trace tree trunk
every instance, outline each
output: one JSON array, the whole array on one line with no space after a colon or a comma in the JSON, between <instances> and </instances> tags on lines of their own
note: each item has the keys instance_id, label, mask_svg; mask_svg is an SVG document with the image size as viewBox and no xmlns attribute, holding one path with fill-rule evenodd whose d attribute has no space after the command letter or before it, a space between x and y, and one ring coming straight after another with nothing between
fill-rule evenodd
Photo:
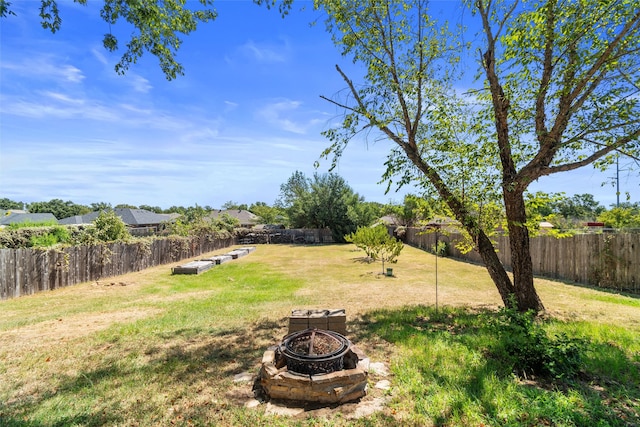
<instances>
[{"instance_id":1,"label":"tree trunk","mask_svg":"<svg viewBox=\"0 0 640 427\"><path fill-rule=\"evenodd\" d=\"M511 297L514 293L514 287L491 242L487 235L481 229L477 236L477 249L489 274L497 288L504 304L506 307L517 308L512 306L514 302Z\"/></svg>"},{"instance_id":2,"label":"tree trunk","mask_svg":"<svg viewBox=\"0 0 640 427\"><path fill-rule=\"evenodd\" d=\"M538 295L534 286L532 261L531 256L529 234L526 225L526 215L524 199L522 191L514 190L511 191L504 189L504 198L509 234L509 239L511 254L511 265L514 279L513 284L514 295L517 303L517 309L522 312L533 309L536 313L545 309Z\"/></svg>"}]
</instances>

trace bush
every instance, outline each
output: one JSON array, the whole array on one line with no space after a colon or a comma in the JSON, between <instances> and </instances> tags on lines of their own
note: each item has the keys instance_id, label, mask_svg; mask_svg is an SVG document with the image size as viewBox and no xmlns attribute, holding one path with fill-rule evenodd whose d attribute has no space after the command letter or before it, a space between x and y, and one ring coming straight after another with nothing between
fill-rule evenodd
<instances>
[{"instance_id":1,"label":"bush","mask_svg":"<svg viewBox=\"0 0 640 427\"><path fill-rule=\"evenodd\" d=\"M47 233L39 235L32 235L30 239L31 246L36 247L49 247L54 246L61 243L68 243L71 239L71 234L68 229L62 226L57 225L52 227Z\"/></svg>"},{"instance_id":2,"label":"bush","mask_svg":"<svg viewBox=\"0 0 640 427\"><path fill-rule=\"evenodd\" d=\"M579 371L583 356L586 350L586 340L571 338L564 334L559 334L553 337L549 337L533 311L523 313L511 308L502 308L496 317L489 321L490 326L499 338L490 350L492 355L511 368L511 371L520 376L537 375L560 379L574 377Z\"/></svg>"},{"instance_id":3,"label":"bush","mask_svg":"<svg viewBox=\"0 0 640 427\"><path fill-rule=\"evenodd\" d=\"M10 230L17 230L27 228L54 226L59 223L55 220L42 221L36 222L28 220L17 223L9 224L7 228Z\"/></svg>"},{"instance_id":4,"label":"bush","mask_svg":"<svg viewBox=\"0 0 640 427\"><path fill-rule=\"evenodd\" d=\"M126 225L120 217L116 215L114 211L102 211L93 223L95 227L95 237L99 240L105 242L111 242L121 240L127 240L130 236Z\"/></svg>"},{"instance_id":5,"label":"bush","mask_svg":"<svg viewBox=\"0 0 640 427\"><path fill-rule=\"evenodd\" d=\"M429 252L436 255L440 257L447 257L449 254L449 248L447 243L443 241L438 241L437 246L437 248L435 244L431 246L430 250Z\"/></svg>"},{"instance_id":6,"label":"bush","mask_svg":"<svg viewBox=\"0 0 640 427\"><path fill-rule=\"evenodd\" d=\"M70 243L73 241L72 230L64 226L56 225L49 226L25 227L8 228L0 230L0 248L8 248L12 249L38 247L41 248L53 246L62 243Z\"/></svg>"}]
</instances>

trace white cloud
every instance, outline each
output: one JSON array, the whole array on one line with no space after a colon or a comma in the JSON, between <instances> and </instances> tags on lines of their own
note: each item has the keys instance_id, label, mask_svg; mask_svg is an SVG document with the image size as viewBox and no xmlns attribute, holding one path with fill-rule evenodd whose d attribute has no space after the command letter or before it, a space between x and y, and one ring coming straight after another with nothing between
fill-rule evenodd
<instances>
[{"instance_id":1,"label":"white cloud","mask_svg":"<svg viewBox=\"0 0 640 427\"><path fill-rule=\"evenodd\" d=\"M62 82L80 83L85 77L82 71L78 68L72 65L62 63L63 61L51 55L40 55L42 56L26 58L18 62L4 61L0 64L0 68L20 75L22 78L29 77L48 80L56 80Z\"/></svg>"},{"instance_id":2,"label":"white cloud","mask_svg":"<svg viewBox=\"0 0 640 427\"><path fill-rule=\"evenodd\" d=\"M209 143L218 137L219 133L217 129L212 129L208 127L198 128L190 132L187 132L180 136L180 140L181 144L188 144L204 142L205 143Z\"/></svg>"},{"instance_id":3,"label":"white cloud","mask_svg":"<svg viewBox=\"0 0 640 427\"><path fill-rule=\"evenodd\" d=\"M149 80L139 75L132 72L128 71L126 81L131 84L134 91L141 93L148 93L153 87L149 81Z\"/></svg>"},{"instance_id":4,"label":"white cloud","mask_svg":"<svg viewBox=\"0 0 640 427\"><path fill-rule=\"evenodd\" d=\"M64 79L71 82L78 83L82 81L85 77L81 70L71 65L65 65L61 67L61 74Z\"/></svg>"},{"instance_id":5,"label":"white cloud","mask_svg":"<svg viewBox=\"0 0 640 427\"><path fill-rule=\"evenodd\" d=\"M230 101L224 101L225 107L224 111L226 112L230 112L236 110L239 105L238 103Z\"/></svg>"},{"instance_id":6,"label":"white cloud","mask_svg":"<svg viewBox=\"0 0 640 427\"><path fill-rule=\"evenodd\" d=\"M283 43L282 45L273 45L265 43L257 43L252 40L249 40L239 48L239 50L243 56L247 56L261 63L276 63L285 62L287 59L289 48L287 43Z\"/></svg>"},{"instance_id":7,"label":"white cloud","mask_svg":"<svg viewBox=\"0 0 640 427\"><path fill-rule=\"evenodd\" d=\"M76 98L66 95L62 93L50 91L45 91L41 94L52 99L58 101L70 104L82 105L85 101L84 99Z\"/></svg>"},{"instance_id":8,"label":"white cloud","mask_svg":"<svg viewBox=\"0 0 640 427\"><path fill-rule=\"evenodd\" d=\"M319 118L320 113L313 111L305 111L301 108L303 104L299 101L287 100L285 99L268 104L257 111L257 116L272 126L288 132L299 134L305 134L313 127L325 121Z\"/></svg>"},{"instance_id":9,"label":"white cloud","mask_svg":"<svg viewBox=\"0 0 640 427\"><path fill-rule=\"evenodd\" d=\"M108 61L102 50L96 47L95 47L91 49L91 52L98 61L104 65L108 65Z\"/></svg>"}]
</instances>

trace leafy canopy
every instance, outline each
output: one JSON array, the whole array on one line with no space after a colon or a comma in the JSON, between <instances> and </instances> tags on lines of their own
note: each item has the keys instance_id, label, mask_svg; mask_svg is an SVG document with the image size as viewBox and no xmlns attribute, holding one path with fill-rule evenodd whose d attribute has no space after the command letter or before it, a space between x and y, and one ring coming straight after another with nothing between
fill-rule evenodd
<instances>
[{"instance_id":1,"label":"leafy canopy","mask_svg":"<svg viewBox=\"0 0 640 427\"><path fill-rule=\"evenodd\" d=\"M373 206L365 203L363 198L353 191L343 178L336 174L314 174L312 179L308 178L300 171L296 171L281 187L280 197L277 203L287 214L290 226L294 228L329 228L332 232L333 239L337 242L343 242L345 235L355 231L358 226L369 225L380 211Z\"/></svg>"},{"instance_id":2,"label":"leafy canopy","mask_svg":"<svg viewBox=\"0 0 640 427\"><path fill-rule=\"evenodd\" d=\"M382 179L401 185L410 182L435 191L462 225L481 256L506 306L515 300L519 310L544 308L534 288L524 192L536 178L588 166L604 167L618 155L640 157L640 9L637 2L626 0L541 1L479 0L464 2L481 30L478 37L468 37L463 30L443 21L427 9L427 0L370 0L358 2L335 0L316 0L315 5L327 12L327 27L339 49L367 70L362 81L353 81L339 66L335 67L347 85L346 97L328 100L345 111L340 124L324 133L331 143L322 157L333 157L333 166L350 140L363 135L393 143ZM504 210L510 240L512 279L508 275L489 239L495 202ZM480 87L459 90L468 84L461 78L460 59L468 47L478 52Z\"/></svg>"}]
</instances>

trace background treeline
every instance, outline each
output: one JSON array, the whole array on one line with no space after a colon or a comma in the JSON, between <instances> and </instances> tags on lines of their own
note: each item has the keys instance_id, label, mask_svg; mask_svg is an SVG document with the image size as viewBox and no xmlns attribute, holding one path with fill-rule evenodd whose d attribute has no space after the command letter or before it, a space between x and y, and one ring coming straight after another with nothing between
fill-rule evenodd
<instances>
[{"instance_id":1,"label":"background treeline","mask_svg":"<svg viewBox=\"0 0 640 427\"><path fill-rule=\"evenodd\" d=\"M355 232L357 228L374 224L382 218L398 226L412 227L453 217L446 205L429 193L418 195L409 194L400 202L379 203L366 201L364 197L355 192L342 177L336 174L315 174L310 178L297 170L280 188L280 196L271 204L260 201L248 204L229 201L218 208L207 206L174 206L164 209L158 206L119 204L113 206L109 203L101 202L84 205L58 199L42 202L25 203L0 197L0 210L24 210L30 213L51 213L58 219L84 214L95 211L108 211L118 208L144 209L156 213L176 213L181 215L165 232L180 235L200 235L224 230L231 231L238 226L231 217L213 222L207 215L216 209L247 210L256 215L260 224L275 224L298 229L331 229L334 241L343 243L345 235ZM599 222L609 229L624 231L640 230L640 203L623 202L606 209L589 194L567 196L563 193L550 193L538 192L527 194L528 225L533 234L537 233L542 222L550 222L554 229L545 231L559 237L594 229L587 226L587 222ZM498 202L488 201L470 206L484 228L497 233L502 231L506 222L503 208ZM56 233L64 240L64 233L57 229ZM8 241L5 236L0 241Z\"/></svg>"}]
</instances>

